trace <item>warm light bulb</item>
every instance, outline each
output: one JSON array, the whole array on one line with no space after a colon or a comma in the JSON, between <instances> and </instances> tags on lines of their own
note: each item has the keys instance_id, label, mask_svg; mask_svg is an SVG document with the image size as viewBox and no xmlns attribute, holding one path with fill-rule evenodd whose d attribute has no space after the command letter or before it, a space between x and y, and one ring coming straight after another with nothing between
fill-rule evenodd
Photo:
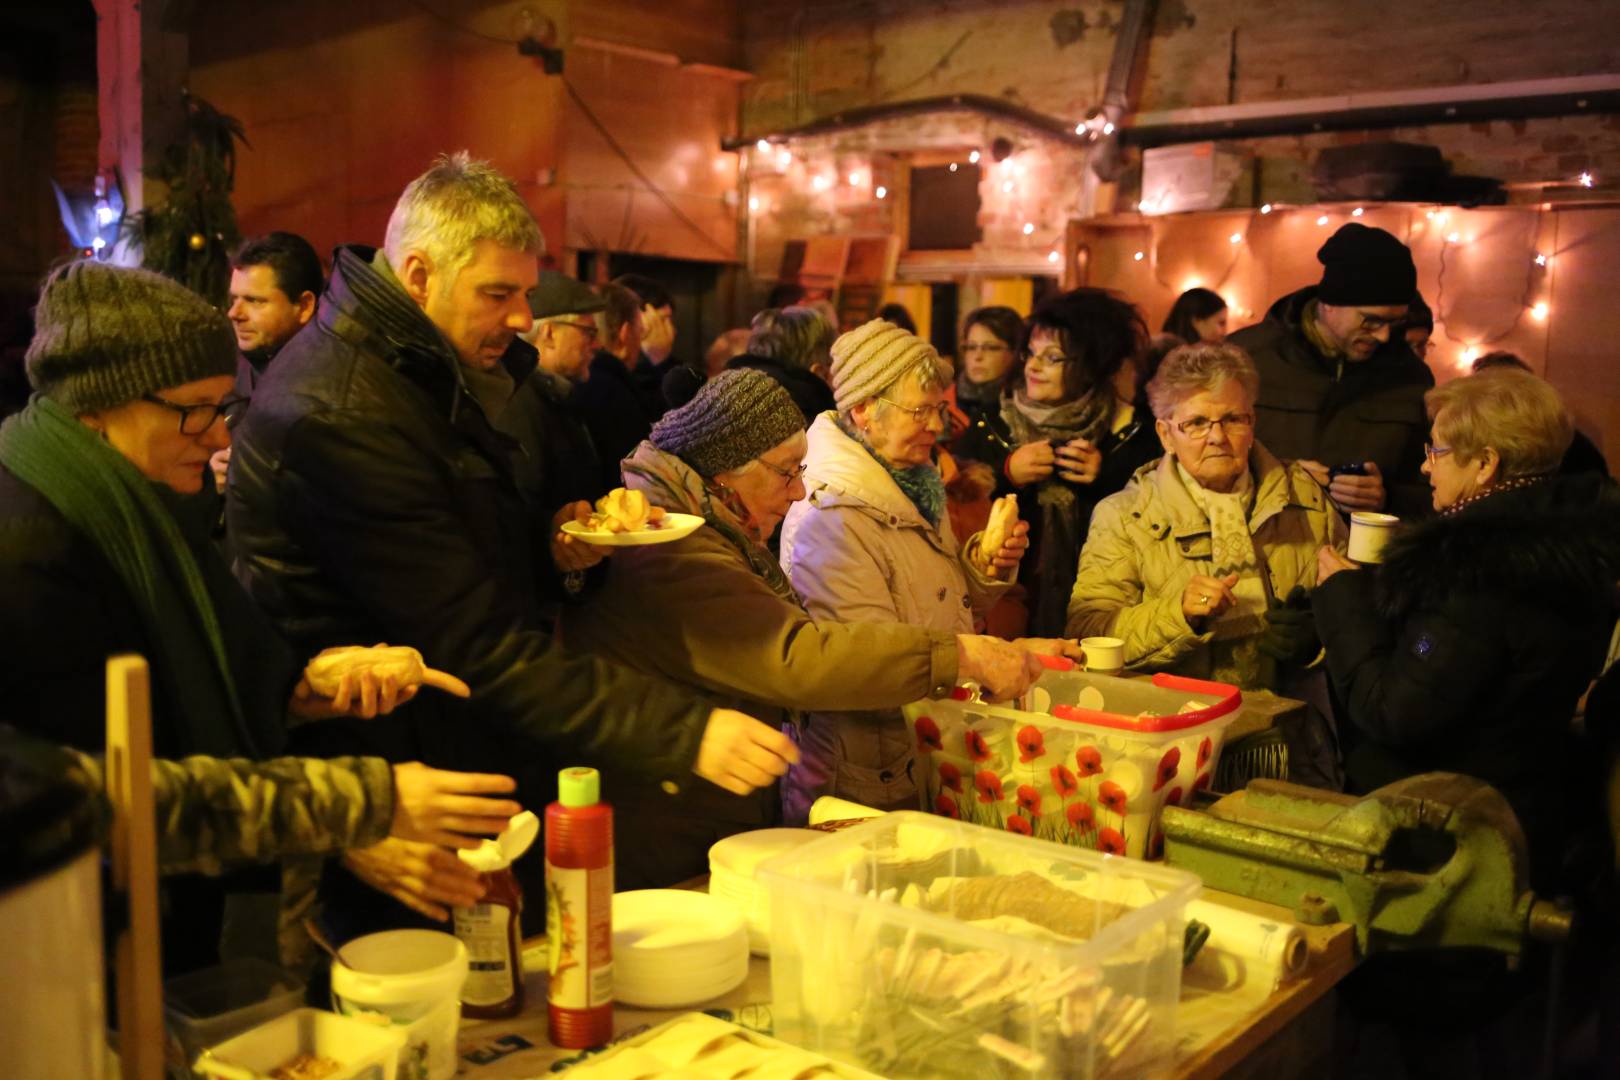
<instances>
[{"instance_id":1,"label":"warm light bulb","mask_svg":"<svg viewBox=\"0 0 1620 1080\"><path fill-rule=\"evenodd\" d=\"M1578 178L1578 182L1580 186L1588 188L1593 187L1595 181L1592 173L1588 171L1583 171Z\"/></svg>"},{"instance_id":2,"label":"warm light bulb","mask_svg":"<svg viewBox=\"0 0 1620 1080\"><path fill-rule=\"evenodd\" d=\"M1273 206L1269 203L1264 203L1259 209L1260 214L1268 214L1272 212Z\"/></svg>"},{"instance_id":3,"label":"warm light bulb","mask_svg":"<svg viewBox=\"0 0 1620 1080\"><path fill-rule=\"evenodd\" d=\"M762 138L756 142L756 150L762 153L770 152L770 143L766 140Z\"/></svg>"},{"instance_id":4,"label":"warm light bulb","mask_svg":"<svg viewBox=\"0 0 1620 1080\"><path fill-rule=\"evenodd\" d=\"M1102 129L1104 135L1111 135L1115 129L1115 125L1111 122L1105 122Z\"/></svg>"},{"instance_id":5,"label":"warm light bulb","mask_svg":"<svg viewBox=\"0 0 1620 1080\"><path fill-rule=\"evenodd\" d=\"M1442 211L1435 215L1435 220L1443 227L1449 220L1449 211Z\"/></svg>"},{"instance_id":6,"label":"warm light bulb","mask_svg":"<svg viewBox=\"0 0 1620 1080\"><path fill-rule=\"evenodd\" d=\"M1201 287L1201 279L1197 277L1193 277L1186 280L1181 291L1187 291Z\"/></svg>"},{"instance_id":7,"label":"warm light bulb","mask_svg":"<svg viewBox=\"0 0 1620 1080\"><path fill-rule=\"evenodd\" d=\"M750 212L758 212L761 205L759 198L756 196L750 196L748 204Z\"/></svg>"},{"instance_id":8,"label":"warm light bulb","mask_svg":"<svg viewBox=\"0 0 1620 1080\"><path fill-rule=\"evenodd\" d=\"M1047 261L1050 263L1055 264L1060 261L1060 255L1056 250L1048 252Z\"/></svg>"},{"instance_id":9,"label":"warm light bulb","mask_svg":"<svg viewBox=\"0 0 1620 1080\"><path fill-rule=\"evenodd\" d=\"M851 172L848 176L848 181L850 186L859 186L861 182L861 174L858 172Z\"/></svg>"},{"instance_id":10,"label":"warm light bulb","mask_svg":"<svg viewBox=\"0 0 1620 1080\"><path fill-rule=\"evenodd\" d=\"M1145 257L1145 253L1142 251L1136 251L1133 256L1134 261L1143 261Z\"/></svg>"},{"instance_id":11,"label":"warm light bulb","mask_svg":"<svg viewBox=\"0 0 1620 1080\"><path fill-rule=\"evenodd\" d=\"M949 165L949 171L953 173L957 172L959 168L958 163L952 161Z\"/></svg>"},{"instance_id":12,"label":"warm light bulb","mask_svg":"<svg viewBox=\"0 0 1620 1080\"><path fill-rule=\"evenodd\" d=\"M976 164L980 161L981 155L978 150L971 151L968 159L971 164Z\"/></svg>"},{"instance_id":13,"label":"warm light bulb","mask_svg":"<svg viewBox=\"0 0 1620 1080\"><path fill-rule=\"evenodd\" d=\"M1452 244L1457 244L1461 239L1460 233L1454 231L1447 234L1445 238L1447 243Z\"/></svg>"},{"instance_id":14,"label":"warm light bulb","mask_svg":"<svg viewBox=\"0 0 1620 1080\"><path fill-rule=\"evenodd\" d=\"M1535 257L1534 261L1537 266L1545 267L1551 265L1551 260L1549 256L1544 253L1537 253Z\"/></svg>"},{"instance_id":15,"label":"warm light bulb","mask_svg":"<svg viewBox=\"0 0 1620 1080\"><path fill-rule=\"evenodd\" d=\"M875 191L875 197L879 200L885 199L888 193L886 187L882 186L878 186Z\"/></svg>"},{"instance_id":16,"label":"warm light bulb","mask_svg":"<svg viewBox=\"0 0 1620 1080\"><path fill-rule=\"evenodd\" d=\"M831 186L831 181L824 175L818 175L813 178L812 183L813 188L818 191L823 191L827 189Z\"/></svg>"},{"instance_id":17,"label":"warm light bulb","mask_svg":"<svg viewBox=\"0 0 1620 1080\"><path fill-rule=\"evenodd\" d=\"M1537 302L1531 309L1531 316L1538 321L1544 321L1547 317L1550 308L1546 302Z\"/></svg>"},{"instance_id":18,"label":"warm light bulb","mask_svg":"<svg viewBox=\"0 0 1620 1080\"><path fill-rule=\"evenodd\" d=\"M1426 219L1433 220L1436 216L1436 212L1431 209L1426 212Z\"/></svg>"},{"instance_id":19,"label":"warm light bulb","mask_svg":"<svg viewBox=\"0 0 1620 1080\"><path fill-rule=\"evenodd\" d=\"M1009 180L1004 182L1001 187L1002 192L1008 194L1012 193L1014 189L1014 185L1012 181Z\"/></svg>"},{"instance_id":20,"label":"warm light bulb","mask_svg":"<svg viewBox=\"0 0 1620 1080\"><path fill-rule=\"evenodd\" d=\"M1362 207L1356 207L1352 212L1352 217L1359 217L1363 216L1364 211Z\"/></svg>"},{"instance_id":21,"label":"warm light bulb","mask_svg":"<svg viewBox=\"0 0 1620 1080\"><path fill-rule=\"evenodd\" d=\"M1316 220L1316 224L1319 226L1324 226L1328 224L1329 220L1328 216L1324 214L1319 216Z\"/></svg>"},{"instance_id":22,"label":"warm light bulb","mask_svg":"<svg viewBox=\"0 0 1620 1080\"><path fill-rule=\"evenodd\" d=\"M1086 133L1087 129L1087 125L1084 121L1075 126L1075 134L1080 135Z\"/></svg>"},{"instance_id":23,"label":"warm light bulb","mask_svg":"<svg viewBox=\"0 0 1620 1080\"><path fill-rule=\"evenodd\" d=\"M791 152L786 149L782 149L777 156L777 164L779 169L785 170L791 165L793 158Z\"/></svg>"},{"instance_id":24,"label":"warm light bulb","mask_svg":"<svg viewBox=\"0 0 1620 1080\"><path fill-rule=\"evenodd\" d=\"M1243 238L1242 233L1232 233L1229 238L1229 242L1234 245L1242 242Z\"/></svg>"},{"instance_id":25,"label":"warm light bulb","mask_svg":"<svg viewBox=\"0 0 1620 1080\"><path fill-rule=\"evenodd\" d=\"M1035 230L1034 224L1026 222L1022 227L1022 231L1025 236L1031 235Z\"/></svg>"},{"instance_id":26,"label":"warm light bulb","mask_svg":"<svg viewBox=\"0 0 1620 1080\"><path fill-rule=\"evenodd\" d=\"M1478 349L1473 346L1467 346L1461 352L1461 359L1464 364L1470 364L1476 359L1479 354Z\"/></svg>"}]
</instances>

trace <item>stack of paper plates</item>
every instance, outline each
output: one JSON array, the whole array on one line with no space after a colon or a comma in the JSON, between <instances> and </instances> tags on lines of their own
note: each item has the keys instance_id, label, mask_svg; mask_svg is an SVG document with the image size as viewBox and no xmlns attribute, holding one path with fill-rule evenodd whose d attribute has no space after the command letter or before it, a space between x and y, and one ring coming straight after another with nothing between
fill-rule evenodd
<instances>
[{"instance_id":1,"label":"stack of paper plates","mask_svg":"<svg viewBox=\"0 0 1620 1080\"><path fill-rule=\"evenodd\" d=\"M827 834L807 829L778 828L753 831L732 836L718 842L709 850L710 894L732 901L742 912L747 920L750 951L759 956L769 956L769 893L755 881L754 873L759 863Z\"/></svg>"},{"instance_id":2,"label":"stack of paper plates","mask_svg":"<svg viewBox=\"0 0 1620 1080\"><path fill-rule=\"evenodd\" d=\"M672 1008L690 1006L719 997L743 983L749 969L748 936L743 917L735 904L722 898L684 890L641 890L615 894L613 905L613 959L615 999L645 1008Z\"/></svg>"}]
</instances>

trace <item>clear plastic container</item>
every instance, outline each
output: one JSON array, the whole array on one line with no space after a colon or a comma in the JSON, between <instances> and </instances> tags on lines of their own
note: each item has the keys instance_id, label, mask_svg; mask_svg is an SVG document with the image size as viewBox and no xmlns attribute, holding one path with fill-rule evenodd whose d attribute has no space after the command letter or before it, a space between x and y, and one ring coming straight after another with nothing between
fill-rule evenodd
<instances>
[{"instance_id":1,"label":"clear plastic container","mask_svg":"<svg viewBox=\"0 0 1620 1080\"><path fill-rule=\"evenodd\" d=\"M1163 841L1157 821L1165 804L1182 804L1213 779L1227 728L1239 715L1242 696L1236 686L1163 674L1132 679L1068 670L1049 670L1015 707L979 703L963 690L951 699L924 701L904 707L916 740L916 772L921 806L936 814L1071 845L1139 858L1157 856Z\"/></svg>"},{"instance_id":2,"label":"clear plastic container","mask_svg":"<svg viewBox=\"0 0 1620 1080\"><path fill-rule=\"evenodd\" d=\"M325 1080L395 1080L397 1058L405 1039L402 1030L344 1017L318 1009L300 1008L206 1050L195 1065L196 1074L221 1080L260 1080L304 1054L337 1062L340 1071L330 1074Z\"/></svg>"},{"instance_id":3,"label":"clear plastic container","mask_svg":"<svg viewBox=\"0 0 1620 1080\"><path fill-rule=\"evenodd\" d=\"M1139 1077L1159 1074L1172 1063L1186 906L1201 886L1196 876L1182 871L1066 847L915 812L900 812L864 822L766 862L757 873L770 890L774 1034L788 1042L888 1077L981 1080L997 1077Z\"/></svg>"},{"instance_id":4,"label":"clear plastic container","mask_svg":"<svg viewBox=\"0 0 1620 1080\"><path fill-rule=\"evenodd\" d=\"M251 958L241 958L165 981L163 988L166 1021L169 1029L182 1048L187 1066L206 1048L302 1005L305 987L304 981L275 965Z\"/></svg>"}]
</instances>

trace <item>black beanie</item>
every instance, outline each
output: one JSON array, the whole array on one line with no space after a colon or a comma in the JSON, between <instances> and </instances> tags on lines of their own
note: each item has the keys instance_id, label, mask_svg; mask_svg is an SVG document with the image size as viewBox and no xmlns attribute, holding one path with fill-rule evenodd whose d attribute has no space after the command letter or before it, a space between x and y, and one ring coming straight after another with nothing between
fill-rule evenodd
<instances>
[{"instance_id":1,"label":"black beanie","mask_svg":"<svg viewBox=\"0 0 1620 1080\"><path fill-rule=\"evenodd\" d=\"M1325 266L1317 297L1328 305L1370 307L1408 305L1416 289L1416 269L1409 249L1390 232L1351 222L1338 229L1317 252L1317 259Z\"/></svg>"}]
</instances>

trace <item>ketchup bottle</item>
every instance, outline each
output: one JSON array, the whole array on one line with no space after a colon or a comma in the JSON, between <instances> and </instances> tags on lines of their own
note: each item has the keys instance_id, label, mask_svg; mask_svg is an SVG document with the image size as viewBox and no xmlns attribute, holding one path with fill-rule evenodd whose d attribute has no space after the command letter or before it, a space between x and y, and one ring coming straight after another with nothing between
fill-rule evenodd
<instances>
[{"instance_id":1,"label":"ketchup bottle","mask_svg":"<svg viewBox=\"0 0 1620 1080\"><path fill-rule=\"evenodd\" d=\"M498 838L485 841L476 849L458 851L460 859L479 872L486 891L483 899L470 908L458 908L453 911L454 933L466 945L470 971L460 994L464 1017L484 1019L510 1017L520 1012L525 997L521 961L521 930L522 892L510 865L529 849L539 830L539 821L532 812L525 811L513 817Z\"/></svg>"},{"instance_id":2,"label":"ketchup bottle","mask_svg":"<svg viewBox=\"0 0 1620 1080\"><path fill-rule=\"evenodd\" d=\"M547 937L549 954L548 1037L558 1048L581 1049L604 1045L612 1038L612 946L613 844L611 807L600 801L600 777L596 769L577 767L560 770L558 801L547 806L545 826Z\"/></svg>"}]
</instances>

